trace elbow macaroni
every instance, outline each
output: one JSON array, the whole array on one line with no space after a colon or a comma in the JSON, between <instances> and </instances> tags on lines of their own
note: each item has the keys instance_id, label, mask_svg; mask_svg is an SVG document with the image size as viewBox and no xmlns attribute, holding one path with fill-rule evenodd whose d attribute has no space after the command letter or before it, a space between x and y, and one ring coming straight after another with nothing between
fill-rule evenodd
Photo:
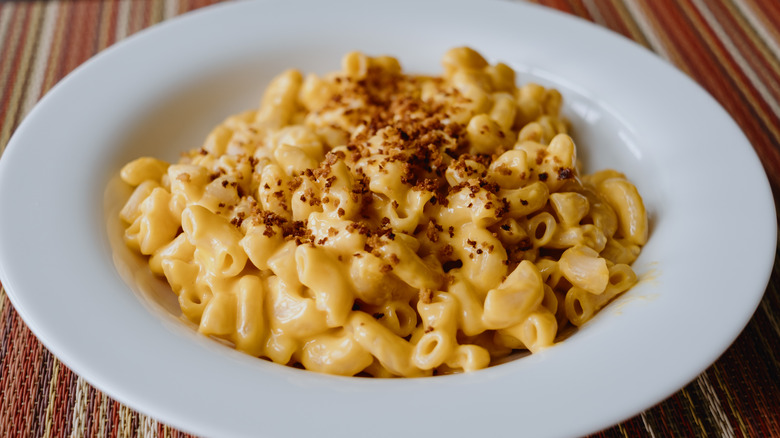
<instances>
[{"instance_id":1,"label":"elbow macaroni","mask_svg":"<svg viewBox=\"0 0 780 438\"><path fill-rule=\"evenodd\" d=\"M516 87L514 70L503 64L492 65L470 48L455 48L443 55L443 77L403 75L397 59L353 52L344 57L341 71L320 77L287 70L271 82L257 109L231 117L212 131L201 148L187 153L178 165L151 158L139 158L122 168L121 178L136 189L119 215L126 224L125 243L148 258L152 272L165 277L178 296L183 316L197 325L201 333L227 341L248 354L320 372L343 375L424 376L481 369L520 348L535 352L551 345L566 324L581 325L615 297L638 282L630 266L648 239L647 215L639 193L625 175L611 170L580 176L575 147L560 112L561 95L534 83Z\"/></svg>"}]
</instances>

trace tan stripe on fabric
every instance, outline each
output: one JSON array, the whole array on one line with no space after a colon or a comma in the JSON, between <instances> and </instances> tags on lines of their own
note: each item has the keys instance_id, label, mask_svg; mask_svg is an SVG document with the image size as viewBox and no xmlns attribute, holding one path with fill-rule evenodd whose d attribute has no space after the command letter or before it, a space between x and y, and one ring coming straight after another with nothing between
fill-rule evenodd
<instances>
[{"instance_id":1,"label":"tan stripe on fabric","mask_svg":"<svg viewBox=\"0 0 780 438\"><path fill-rule=\"evenodd\" d=\"M632 18L637 24L647 39L651 49L656 53L667 60L674 62L673 57L667 49L668 41L664 41L664 39L657 31L658 28L657 23L652 22L649 18L649 12L644 7L641 0L626 0L626 4L627 10Z\"/></svg>"},{"instance_id":2,"label":"tan stripe on fabric","mask_svg":"<svg viewBox=\"0 0 780 438\"><path fill-rule=\"evenodd\" d=\"M120 0L118 8L117 16L116 33L115 39L118 41L123 39L128 36L129 32L130 20L130 15L131 9L133 2L132 0Z\"/></svg>"},{"instance_id":3,"label":"tan stripe on fabric","mask_svg":"<svg viewBox=\"0 0 780 438\"><path fill-rule=\"evenodd\" d=\"M102 7L100 13L97 47L98 51L102 50L109 46L110 42L110 31L113 23L112 17L115 11L116 2L112 0L106 0L102 2Z\"/></svg>"},{"instance_id":4,"label":"tan stripe on fabric","mask_svg":"<svg viewBox=\"0 0 780 438\"><path fill-rule=\"evenodd\" d=\"M606 20L597 4L596 0L583 0L583 5L595 23L599 24L608 28Z\"/></svg>"},{"instance_id":5,"label":"tan stripe on fabric","mask_svg":"<svg viewBox=\"0 0 780 438\"><path fill-rule=\"evenodd\" d=\"M733 397L732 392L728 390L728 386L725 382L722 373L721 367L715 366L709 369L713 371L717 384L717 386L723 389L723 393L725 396L725 401L727 402L729 410L732 414L738 412ZM745 426L743 420L739 415L735 415L735 419L739 427L742 436L750 436L745 434ZM719 399L722 403L723 399Z\"/></svg>"},{"instance_id":6,"label":"tan stripe on fabric","mask_svg":"<svg viewBox=\"0 0 780 438\"><path fill-rule=\"evenodd\" d=\"M164 7L163 18L168 19L173 17L179 15L179 5L178 0L165 0Z\"/></svg>"},{"instance_id":7,"label":"tan stripe on fabric","mask_svg":"<svg viewBox=\"0 0 780 438\"><path fill-rule=\"evenodd\" d=\"M119 414L118 412L119 421L117 431L118 436L123 437L130 437L132 433L133 412L125 405L120 405Z\"/></svg>"},{"instance_id":8,"label":"tan stripe on fabric","mask_svg":"<svg viewBox=\"0 0 780 438\"><path fill-rule=\"evenodd\" d=\"M63 3L61 10L58 15L55 27L53 42L47 65L46 74L42 89L42 94L48 92L60 78L58 74L62 60L61 54L66 43L64 36L69 16L69 11L73 6L69 3Z\"/></svg>"},{"instance_id":9,"label":"tan stripe on fabric","mask_svg":"<svg viewBox=\"0 0 780 438\"><path fill-rule=\"evenodd\" d=\"M144 27L147 27L153 24L159 23L163 19L164 15L164 2L161 0L153 0L150 5L148 14L149 18Z\"/></svg>"},{"instance_id":10,"label":"tan stripe on fabric","mask_svg":"<svg viewBox=\"0 0 780 438\"><path fill-rule=\"evenodd\" d=\"M134 1L132 3L129 26L129 30L130 34L135 33L147 27L146 12L147 7L147 3L143 1Z\"/></svg>"},{"instance_id":11,"label":"tan stripe on fabric","mask_svg":"<svg viewBox=\"0 0 780 438\"><path fill-rule=\"evenodd\" d=\"M0 5L0 42L4 41L8 41L6 37L10 29L11 19L17 7L15 3L4 3Z\"/></svg>"},{"instance_id":12,"label":"tan stripe on fabric","mask_svg":"<svg viewBox=\"0 0 780 438\"><path fill-rule=\"evenodd\" d=\"M644 33L627 9L623 0L612 0L613 7L618 15L620 20L628 30L630 35L631 39L649 49L653 49L651 45Z\"/></svg>"},{"instance_id":13,"label":"tan stripe on fabric","mask_svg":"<svg viewBox=\"0 0 780 438\"><path fill-rule=\"evenodd\" d=\"M57 16L59 12L59 2L53 1L45 3L42 27L34 60L28 81L28 87L25 100L21 110L23 116L28 113L41 97L43 83L45 78L47 64L54 37Z\"/></svg>"},{"instance_id":14,"label":"tan stripe on fabric","mask_svg":"<svg viewBox=\"0 0 780 438\"><path fill-rule=\"evenodd\" d=\"M157 421L150 417L142 414L138 414L139 427L138 429L137 436L140 438L149 438L157 436L157 429L158 425Z\"/></svg>"},{"instance_id":15,"label":"tan stripe on fabric","mask_svg":"<svg viewBox=\"0 0 780 438\"><path fill-rule=\"evenodd\" d=\"M739 50L735 46L733 41L714 16L704 0L692 0L709 27L715 34L720 42L725 46L732 58L742 71L756 90L769 106L777 117L780 118L780 103L778 103L750 65ZM711 44L714 50L716 49L715 45Z\"/></svg>"},{"instance_id":16,"label":"tan stripe on fabric","mask_svg":"<svg viewBox=\"0 0 780 438\"><path fill-rule=\"evenodd\" d=\"M640 417L643 423L645 429L651 438L656 438L656 436L653 428L648 420L646 412L641 412Z\"/></svg>"},{"instance_id":17,"label":"tan stripe on fabric","mask_svg":"<svg viewBox=\"0 0 780 438\"><path fill-rule=\"evenodd\" d=\"M53 358L52 371L51 377L49 383L48 401L44 421L45 422L44 437L50 437L54 420L54 410L56 405L55 403L57 384L60 364L59 359Z\"/></svg>"},{"instance_id":18,"label":"tan stripe on fabric","mask_svg":"<svg viewBox=\"0 0 780 438\"><path fill-rule=\"evenodd\" d=\"M100 392L100 398L97 423L97 428L96 435L100 437L105 437L106 433L108 421L108 405L110 402L108 396L104 393Z\"/></svg>"},{"instance_id":19,"label":"tan stripe on fabric","mask_svg":"<svg viewBox=\"0 0 780 438\"><path fill-rule=\"evenodd\" d=\"M756 9L756 5L745 1L737 1L733 3L741 10L743 14L748 20L756 31L762 38L769 49L773 52L775 59L780 59L780 30L777 25L767 21L766 15L761 11Z\"/></svg>"},{"instance_id":20,"label":"tan stripe on fabric","mask_svg":"<svg viewBox=\"0 0 780 438\"><path fill-rule=\"evenodd\" d=\"M86 412L88 399L87 397L89 388L85 380L80 377L77 380L75 395L74 393L73 397L75 402L73 409L70 438L82 438L84 434L86 416Z\"/></svg>"}]
</instances>

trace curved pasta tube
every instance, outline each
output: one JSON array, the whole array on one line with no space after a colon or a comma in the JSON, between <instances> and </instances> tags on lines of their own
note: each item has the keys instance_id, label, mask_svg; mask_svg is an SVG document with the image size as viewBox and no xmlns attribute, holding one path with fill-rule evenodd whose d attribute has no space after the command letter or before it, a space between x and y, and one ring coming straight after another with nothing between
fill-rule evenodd
<instances>
[{"instance_id":1,"label":"curved pasta tube","mask_svg":"<svg viewBox=\"0 0 780 438\"><path fill-rule=\"evenodd\" d=\"M525 224L526 232L533 247L538 248L546 246L550 244L557 231L557 224L553 216L547 212L543 211L526 220Z\"/></svg>"},{"instance_id":2,"label":"curved pasta tube","mask_svg":"<svg viewBox=\"0 0 780 438\"><path fill-rule=\"evenodd\" d=\"M120 172L120 176L123 181L133 186L137 186L146 181L161 181L163 176L167 171L169 163L155 158L147 157L142 157L130 162L123 167Z\"/></svg>"},{"instance_id":3,"label":"curved pasta tube","mask_svg":"<svg viewBox=\"0 0 780 438\"><path fill-rule=\"evenodd\" d=\"M459 311L457 316L458 322L458 326L466 336L475 336L485 331L486 327L483 321L483 303L484 297L478 296L475 290L465 281L456 275L453 283L449 289L449 293L458 300L458 307Z\"/></svg>"},{"instance_id":4,"label":"curved pasta tube","mask_svg":"<svg viewBox=\"0 0 780 438\"><path fill-rule=\"evenodd\" d=\"M463 263L459 271L464 277L468 279L475 288L483 292L496 287L507 273L507 253L500 241L489 231L469 222L455 229L452 240L454 248L454 255Z\"/></svg>"},{"instance_id":5,"label":"curved pasta tube","mask_svg":"<svg viewBox=\"0 0 780 438\"><path fill-rule=\"evenodd\" d=\"M351 332L355 340L370 353L390 372L395 375L410 377L429 375L431 373L420 370L411 363L411 359L413 346L403 339L397 336L379 323L372 317L362 312L353 312L348 319L347 329Z\"/></svg>"},{"instance_id":6,"label":"curved pasta tube","mask_svg":"<svg viewBox=\"0 0 780 438\"><path fill-rule=\"evenodd\" d=\"M190 262L194 259L195 246L190 243L185 234L181 233L177 237L167 244L156 251L149 259L149 265L152 272L158 275L163 275L164 273L162 265L165 260L178 260Z\"/></svg>"},{"instance_id":7,"label":"curved pasta tube","mask_svg":"<svg viewBox=\"0 0 780 438\"><path fill-rule=\"evenodd\" d=\"M567 318L575 325L580 326L592 318L598 310L599 310L620 293L624 292L634 285L638 281L636 275L628 265L613 265L609 270L609 281L604 293L598 295L592 294L581 288L574 286L566 294L564 303Z\"/></svg>"},{"instance_id":8,"label":"curved pasta tube","mask_svg":"<svg viewBox=\"0 0 780 438\"><path fill-rule=\"evenodd\" d=\"M631 243L642 246L647 242L648 236L648 224L647 215L643 201L636 188L633 184L624 179L611 178L602 182L598 187L599 191L604 197L617 214L620 231L623 237Z\"/></svg>"},{"instance_id":9,"label":"curved pasta tube","mask_svg":"<svg viewBox=\"0 0 780 438\"><path fill-rule=\"evenodd\" d=\"M573 192L566 192L562 193L552 193L549 198L550 204L553 208L560 224L566 228L570 228L578 226L589 210L589 203L587 198L583 195Z\"/></svg>"},{"instance_id":10,"label":"curved pasta tube","mask_svg":"<svg viewBox=\"0 0 780 438\"><path fill-rule=\"evenodd\" d=\"M299 93L299 101L307 111L315 111L323 107L332 97L337 91L335 86L330 82L324 80L315 74L312 73L307 75L303 81Z\"/></svg>"},{"instance_id":11,"label":"curved pasta tube","mask_svg":"<svg viewBox=\"0 0 780 438\"><path fill-rule=\"evenodd\" d=\"M303 296L302 287L288 284L282 279L276 276L268 278L268 306L269 324L272 330L281 330L294 339L301 339L317 335L329 329L324 311L319 310L313 298Z\"/></svg>"},{"instance_id":12,"label":"curved pasta tube","mask_svg":"<svg viewBox=\"0 0 780 438\"><path fill-rule=\"evenodd\" d=\"M318 308L326 313L327 324L331 327L339 327L345 324L354 302L354 294L349 283L346 279L339 264L324 250L306 245L300 245L295 252L295 258L300 282L309 288L314 294ZM327 282L321 281L327 277Z\"/></svg>"},{"instance_id":13,"label":"curved pasta tube","mask_svg":"<svg viewBox=\"0 0 780 438\"><path fill-rule=\"evenodd\" d=\"M558 324L554 315L545 308L541 308L528 315L524 321L514 326L501 330L500 332L511 336L517 339L529 350L533 353L537 353L542 349L553 345L558 328Z\"/></svg>"},{"instance_id":14,"label":"curved pasta tube","mask_svg":"<svg viewBox=\"0 0 780 438\"><path fill-rule=\"evenodd\" d=\"M472 159L460 157L457 161L453 161L447 168L445 172L445 177L448 184L452 187L458 186L460 184L468 183L470 179L476 178L484 174L487 168L481 163Z\"/></svg>"},{"instance_id":15,"label":"curved pasta tube","mask_svg":"<svg viewBox=\"0 0 780 438\"><path fill-rule=\"evenodd\" d=\"M589 247L598 252L602 251L606 246L608 239L600 229L594 225L590 224L586 224L578 227L566 228L556 227L555 232L552 234L551 239L544 245L550 248L565 249L573 246L582 245Z\"/></svg>"},{"instance_id":16,"label":"curved pasta tube","mask_svg":"<svg viewBox=\"0 0 780 438\"><path fill-rule=\"evenodd\" d=\"M496 213L502 203L496 195L483 188L476 188L469 186L449 195L447 208L448 214L446 223L457 226L462 224L471 223L479 227L486 228L496 223L499 219Z\"/></svg>"},{"instance_id":17,"label":"curved pasta tube","mask_svg":"<svg viewBox=\"0 0 780 438\"><path fill-rule=\"evenodd\" d=\"M298 177L301 184L291 193L291 203L292 217L293 221L302 221L307 220L312 213L322 212L322 205L321 201L322 195L318 184L313 180L313 176L302 175Z\"/></svg>"},{"instance_id":18,"label":"curved pasta tube","mask_svg":"<svg viewBox=\"0 0 780 438\"><path fill-rule=\"evenodd\" d=\"M248 275L240 279L236 287L237 304L236 325L235 333L232 339L237 349L257 357L263 353L267 335L266 328L265 305L265 297L267 293L262 281L258 276Z\"/></svg>"},{"instance_id":19,"label":"curved pasta tube","mask_svg":"<svg viewBox=\"0 0 780 438\"><path fill-rule=\"evenodd\" d=\"M559 260L558 265L563 276L573 285L581 288L593 294L601 294L606 288L609 281L609 270L605 259L599 257L598 253L592 249L581 245L579 245L565 250Z\"/></svg>"},{"instance_id":20,"label":"curved pasta tube","mask_svg":"<svg viewBox=\"0 0 780 438\"><path fill-rule=\"evenodd\" d=\"M211 180L208 171L203 167L194 165L182 164L174 164L168 167L168 178L170 181L171 193L173 197L172 205L172 209L180 214L186 206L200 202L207 185Z\"/></svg>"},{"instance_id":21,"label":"curved pasta tube","mask_svg":"<svg viewBox=\"0 0 780 438\"><path fill-rule=\"evenodd\" d=\"M380 307L380 314L375 316L379 316L376 320L399 336L403 338L412 334L418 323L417 313L407 302L395 300L388 303Z\"/></svg>"},{"instance_id":22,"label":"curved pasta tube","mask_svg":"<svg viewBox=\"0 0 780 438\"><path fill-rule=\"evenodd\" d=\"M466 128L466 135L471 149L474 153L483 154L491 154L498 150L509 147L514 143L514 139L512 135L503 129L500 124L486 114L478 114L471 119Z\"/></svg>"},{"instance_id":23,"label":"curved pasta tube","mask_svg":"<svg viewBox=\"0 0 780 438\"><path fill-rule=\"evenodd\" d=\"M483 56L476 51L468 47L457 47L448 50L442 57L441 62L444 68L444 76L449 77L455 72L461 69L471 69L478 70L483 69L489 65Z\"/></svg>"},{"instance_id":24,"label":"curved pasta tube","mask_svg":"<svg viewBox=\"0 0 780 438\"><path fill-rule=\"evenodd\" d=\"M531 173L527 164L528 159L526 151L513 149L505 152L490 164L488 175L502 187L506 189L515 189L519 188L526 183Z\"/></svg>"},{"instance_id":25,"label":"curved pasta tube","mask_svg":"<svg viewBox=\"0 0 780 438\"><path fill-rule=\"evenodd\" d=\"M418 301L417 308L421 318L425 332L416 343L412 353L412 363L420 369L427 370L435 368L441 365L452 356L457 345L455 335L457 324L458 300L446 292L435 292L430 301Z\"/></svg>"},{"instance_id":26,"label":"curved pasta tube","mask_svg":"<svg viewBox=\"0 0 780 438\"><path fill-rule=\"evenodd\" d=\"M171 194L160 186L153 189L149 195L139 206L139 215L130 227L125 231L125 243L135 248L144 255L150 255L175 238L179 227L179 220L170 210Z\"/></svg>"},{"instance_id":27,"label":"curved pasta tube","mask_svg":"<svg viewBox=\"0 0 780 438\"><path fill-rule=\"evenodd\" d=\"M142 214L140 206L143 201L148 198L152 191L156 188L161 187L157 181L153 180L147 180L138 185L134 190L130 197L124 205L120 212L120 218L124 221L131 224Z\"/></svg>"},{"instance_id":28,"label":"curved pasta tube","mask_svg":"<svg viewBox=\"0 0 780 438\"><path fill-rule=\"evenodd\" d=\"M505 91L493 94L493 106L490 111L490 118L497 123L503 133L509 133L514 123L516 114L516 105L512 95ZM514 142L515 139L507 136L510 142L509 145L503 145L506 147L511 146ZM499 84L503 88L508 88L503 84ZM492 82L496 83L492 76Z\"/></svg>"},{"instance_id":29,"label":"curved pasta tube","mask_svg":"<svg viewBox=\"0 0 780 438\"><path fill-rule=\"evenodd\" d=\"M352 191L355 185L355 181L344 161L338 161L331 166L322 191L324 195L322 205L324 213L329 215L334 218L350 219L355 217L360 211L362 204L362 195Z\"/></svg>"},{"instance_id":30,"label":"curved pasta tube","mask_svg":"<svg viewBox=\"0 0 780 438\"><path fill-rule=\"evenodd\" d=\"M195 324L199 324L205 307L208 303L213 295L207 283L199 281L200 271L200 267L198 264L175 259L167 259L162 261L161 266L164 274L172 289L178 296L179 305L183 315Z\"/></svg>"},{"instance_id":31,"label":"curved pasta tube","mask_svg":"<svg viewBox=\"0 0 780 438\"><path fill-rule=\"evenodd\" d=\"M498 192L498 198L505 200L508 205L508 209L507 216L513 218L521 218L534 212L542 208L547 202L549 195L549 189L544 183L536 182L518 189L503 189Z\"/></svg>"},{"instance_id":32,"label":"curved pasta tube","mask_svg":"<svg viewBox=\"0 0 780 438\"><path fill-rule=\"evenodd\" d=\"M490 352L483 347L471 344L469 345L458 345L446 361L446 365L455 369L461 369L466 372L470 372L485 368L490 364Z\"/></svg>"},{"instance_id":33,"label":"curved pasta tube","mask_svg":"<svg viewBox=\"0 0 780 438\"><path fill-rule=\"evenodd\" d=\"M406 283L417 289L438 289L443 280L443 273L427 263L408 244L397 237L395 240L387 241L382 245L374 250L385 260L397 260L397 263L389 265L393 274Z\"/></svg>"},{"instance_id":34,"label":"curved pasta tube","mask_svg":"<svg viewBox=\"0 0 780 438\"><path fill-rule=\"evenodd\" d=\"M298 94L303 80L301 73L296 70L292 69L284 72L273 79L267 88L262 98L255 120L258 125L274 129L280 128L289 124L296 110Z\"/></svg>"},{"instance_id":35,"label":"curved pasta tube","mask_svg":"<svg viewBox=\"0 0 780 438\"><path fill-rule=\"evenodd\" d=\"M235 332L236 324L236 316L237 306L235 294L222 292L224 293L215 293L212 298L205 306L200 322L199 331L206 335L213 335L219 337L226 337Z\"/></svg>"},{"instance_id":36,"label":"curved pasta tube","mask_svg":"<svg viewBox=\"0 0 780 438\"><path fill-rule=\"evenodd\" d=\"M343 329L317 335L305 343L302 349L301 362L306 369L323 373L347 376L353 376L372 364L373 358L351 335Z\"/></svg>"},{"instance_id":37,"label":"curved pasta tube","mask_svg":"<svg viewBox=\"0 0 780 438\"><path fill-rule=\"evenodd\" d=\"M630 264L634 262L638 256L641 250L640 246L628 242L623 239L608 239L604 248L600 253L600 256L615 264Z\"/></svg>"},{"instance_id":38,"label":"curved pasta tube","mask_svg":"<svg viewBox=\"0 0 780 438\"><path fill-rule=\"evenodd\" d=\"M366 236L358 231L354 222L329 215L324 212L315 212L310 214L308 218L307 229L311 231L312 239L318 246L325 248L337 255L349 256L356 252L356 247L361 249L365 246L366 240Z\"/></svg>"},{"instance_id":39,"label":"curved pasta tube","mask_svg":"<svg viewBox=\"0 0 780 438\"><path fill-rule=\"evenodd\" d=\"M257 190L257 198L264 210L273 212L277 215L289 221L292 217L292 213L290 207L290 200L289 179L278 164L269 164L263 168L260 177L260 183Z\"/></svg>"},{"instance_id":40,"label":"curved pasta tube","mask_svg":"<svg viewBox=\"0 0 780 438\"><path fill-rule=\"evenodd\" d=\"M413 295L419 290L408 285L394 275L390 274L389 269L393 267L389 262L370 253L363 251L357 251L353 256L350 263L349 274L356 298L367 304L379 306L390 305L402 299L409 299ZM387 310L376 310L376 312L389 315ZM416 313L414 318L416 326Z\"/></svg>"},{"instance_id":41,"label":"curved pasta tube","mask_svg":"<svg viewBox=\"0 0 780 438\"><path fill-rule=\"evenodd\" d=\"M528 314L540 305L544 297L544 292L542 278L540 273L533 263L523 260L515 269L501 284L498 288L490 290L485 299L484 305L483 322L486 327L492 329L506 328L517 324L526 318Z\"/></svg>"},{"instance_id":42,"label":"curved pasta tube","mask_svg":"<svg viewBox=\"0 0 780 438\"><path fill-rule=\"evenodd\" d=\"M259 269L263 270L270 269L268 262L270 258L284 243L283 231L278 225L253 224L248 226L244 235L239 241L239 244L253 265Z\"/></svg>"},{"instance_id":43,"label":"curved pasta tube","mask_svg":"<svg viewBox=\"0 0 780 438\"><path fill-rule=\"evenodd\" d=\"M202 262L205 268L211 273L220 277L230 277L238 275L244 268L248 257L239 243L243 236L239 230L229 223L227 219L210 211L200 205L191 205L182 212L182 228L188 239L196 248L195 254Z\"/></svg>"}]
</instances>

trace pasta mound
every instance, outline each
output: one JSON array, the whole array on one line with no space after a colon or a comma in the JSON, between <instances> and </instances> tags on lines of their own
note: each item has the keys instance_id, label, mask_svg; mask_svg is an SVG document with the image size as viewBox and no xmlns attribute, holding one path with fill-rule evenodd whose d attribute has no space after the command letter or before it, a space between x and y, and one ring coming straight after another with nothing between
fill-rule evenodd
<instances>
[{"instance_id":1,"label":"pasta mound","mask_svg":"<svg viewBox=\"0 0 780 438\"><path fill-rule=\"evenodd\" d=\"M266 89L259 108L230 117L212 131L201 148L186 153L177 165L144 156L126 165L120 173L124 181L136 188L119 215L126 224L125 243L148 258L151 271L165 278L178 297L182 313L203 334L224 340L247 354L324 373L381 377L447 374L482 369L520 349L535 352L552 345L565 327L582 325L611 300L638 281L630 267L648 238L647 216L639 193L623 174L610 169L582 176L561 110L561 93L532 83L516 87L514 70L502 63L492 65L471 48L450 49L443 57L444 74L436 77L405 74L396 58L350 53L343 58L341 71L321 76L289 70L276 77Z\"/></svg>"}]
</instances>

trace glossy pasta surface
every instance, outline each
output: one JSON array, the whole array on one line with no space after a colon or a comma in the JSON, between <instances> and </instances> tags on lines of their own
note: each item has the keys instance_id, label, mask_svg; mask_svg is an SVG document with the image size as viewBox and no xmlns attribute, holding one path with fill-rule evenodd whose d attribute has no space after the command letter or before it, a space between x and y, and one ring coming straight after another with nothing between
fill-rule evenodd
<instances>
[{"instance_id":1,"label":"glossy pasta surface","mask_svg":"<svg viewBox=\"0 0 780 438\"><path fill-rule=\"evenodd\" d=\"M535 84L516 85L514 70L503 64L489 65L480 54L466 47L445 52L442 77L406 75L396 58L349 53L342 60L342 70L321 77L292 70L281 73L268 85L258 109L232 116L214 129L202 145L173 165L148 156L129 163L121 171L122 180L136 188L120 214L126 226L125 244L147 257L151 271L167 280L179 300L183 317L195 324L201 333L224 340L243 352L279 363L330 374L387 377L429 376L482 369L520 349L535 352L552 345L565 326L581 326L611 300L638 282L631 266L648 238L647 217L641 196L626 176L612 169L581 176L573 140L567 134L567 122L560 116L561 94Z\"/></svg>"}]
</instances>

